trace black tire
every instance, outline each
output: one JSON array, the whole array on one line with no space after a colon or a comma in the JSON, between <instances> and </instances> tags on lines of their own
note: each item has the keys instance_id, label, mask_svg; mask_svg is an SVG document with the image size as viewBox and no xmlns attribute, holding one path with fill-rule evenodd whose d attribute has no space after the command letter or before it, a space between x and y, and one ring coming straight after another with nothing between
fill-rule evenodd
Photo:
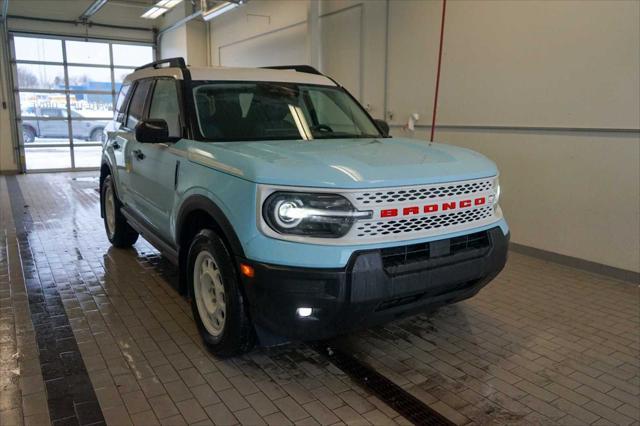
<instances>
[{"instance_id":1,"label":"black tire","mask_svg":"<svg viewBox=\"0 0 640 426\"><path fill-rule=\"evenodd\" d=\"M23 142L26 143L31 143L35 142L36 133L34 129L28 126L22 126L23 134Z\"/></svg>"},{"instance_id":2,"label":"black tire","mask_svg":"<svg viewBox=\"0 0 640 426\"><path fill-rule=\"evenodd\" d=\"M102 128L97 128L93 130L92 130L90 134L89 140L92 141L99 142L103 142L104 140L104 129Z\"/></svg>"},{"instance_id":3,"label":"black tire","mask_svg":"<svg viewBox=\"0 0 640 426\"><path fill-rule=\"evenodd\" d=\"M193 314L197 327L204 342L210 352L220 357L228 357L238 355L250 351L255 343L255 333L250 319L247 312L248 308L240 288L237 273L232 261L232 257L222 239L212 230L203 229L193 239L189 248L186 265L187 279ZM218 336L210 333L204 323L199 310L195 292L194 268L199 255L204 252L211 255L219 273L224 289L225 317L223 326Z\"/></svg>"},{"instance_id":4,"label":"black tire","mask_svg":"<svg viewBox=\"0 0 640 426\"><path fill-rule=\"evenodd\" d=\"M112 245L119 248L126 248L130 247L137 241L139 234L127 223L126 219L120 210L122 205L117 196L113 182L112 176L108 175L104 180L101 190L101 206L103 214L105 230L108 238ZM107 204L112 199L113 205L113 215L114 213L113 229L110 229L108 214L110 213ZM111 190L111 196L108 194Z\"/></svg>"}]
</instances>

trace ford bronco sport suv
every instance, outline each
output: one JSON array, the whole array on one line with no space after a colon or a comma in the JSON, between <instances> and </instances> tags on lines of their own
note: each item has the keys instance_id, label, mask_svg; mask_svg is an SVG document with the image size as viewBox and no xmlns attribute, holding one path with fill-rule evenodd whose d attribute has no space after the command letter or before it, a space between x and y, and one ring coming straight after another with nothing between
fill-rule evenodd
<instances>
[{"instance_id":1,"label":"ford bronco sport suv","mask_svg":"<svg viewBox=\"0 0 640 426\"><path fill-rule=\"evenodd\" d=\"M315 340L378 324L471 297L499 273L506 261L509 232L498 203L500 193L496 164L475 152L447 145L390 137L385 123L373 120L352 96L337 83L307 65L261 69L186 67L181 57L145 65L127 77L118 97L115 121L104 144L100 179L101 209L108 238L115 247L130 247L140 234L179 267L181 291L189 295L195 320L206 345L217 355L228 356L250 350L256 338L268 345L290 340Z\"/></svg>"}]
</instances>

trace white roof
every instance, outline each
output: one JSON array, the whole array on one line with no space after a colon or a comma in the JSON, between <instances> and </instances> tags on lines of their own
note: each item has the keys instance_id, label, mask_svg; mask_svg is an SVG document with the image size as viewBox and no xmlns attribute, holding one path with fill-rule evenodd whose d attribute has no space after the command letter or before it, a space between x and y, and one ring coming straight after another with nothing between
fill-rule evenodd
<instances>
[{"instance_id":1,"label":"white roof","mask_svg":"<svg viewBox=\"0 0 640 426\"><path fill-rule=\"evenodd\" d=\"M188 67L191 75L191 79L195 81L201 80L224 81L254 81L285 82L335 86L334 82L325 76L295 71L296 70L286 70L255 68L209 67ZM127 76L125 80L129 82L142 78L162 76L172 77L176 79L183 79L183 74L181 68L158 68L160 69L147 68L135 72Z\"/></svg>"}]
</instances>

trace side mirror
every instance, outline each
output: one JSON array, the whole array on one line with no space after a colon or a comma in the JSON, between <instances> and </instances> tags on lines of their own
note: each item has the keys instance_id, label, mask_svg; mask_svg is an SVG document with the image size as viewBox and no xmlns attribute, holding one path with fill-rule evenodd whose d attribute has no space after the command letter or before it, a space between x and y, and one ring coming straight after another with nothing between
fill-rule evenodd
<instances>
[{"instance_id":1,"label":"side mirror","mask_svg":"<svg viewBox=\"0 0 640 426\"><path fill-rule=\"evenodd\" d=\"M387 137L389 136L390 128L387 122L381 119L374 119L374 121L380 131L383 135L383 136Z\"/></svg>"},{"instance_id":2,"label":"side mirror","mask_svg":"<svg viewBox=\"0 0 640 426\"><path fill-rule=\"evenodd\" d=\"M147 143L169 142L169 132L167 122L163 119L148 119L150 120L145 120L138 123L135 128L135 137L138 142Z\"/></svg>"}]
</instances>

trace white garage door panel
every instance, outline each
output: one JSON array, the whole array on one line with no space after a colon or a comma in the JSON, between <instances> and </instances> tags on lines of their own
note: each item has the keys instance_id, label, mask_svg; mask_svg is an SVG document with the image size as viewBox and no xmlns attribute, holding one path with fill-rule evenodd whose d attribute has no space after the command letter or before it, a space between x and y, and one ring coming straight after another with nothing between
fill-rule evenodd
<instances>
[{"instance_id":1,"label":"white garage door panel","mask_svg":"<svg viewBox=\"0 0 640 426\"><path fill-rule=\"evenodd\" d=\"M304 64L308 61L306 43L306 22L283 30L269 33L255 38L219 48L220 62L221 66L255 67L274 65Z\"/></svg>"},{"instance_id":2,"label":"white garage door panel","mask_svg":"<svg viewBox=\"0 0 640 426\"><path fill-rule=\"evenodd\" d=\"M388 109L393 115L392 124L405 124L411 113L417 112L421 116L419 124L429 124L431 118L436 74L437 56L440 35L441 1L401 1L389 3L389 40L388 85Z\"/></svg>"},{"instance_id":3,"label":"white garage door panel","mask_svg":"<svg viewBox=\"0 0 640 426\"><path fill-rule=\"evenodd\" d=\"M321 70L339 82L358 99L362 99L362 89L361 82L362 78L361 55L361 27L362 5L320 17L321 45Z\"/></svg>"},{"instance_id":4,"label":"white garage door panel","mask_svg":"<svg viewBox=\"0 0 640 426\"><path fill-rule=\"evenodd\" d=\"M637 71L640 66L640 1L593 1L581 2L559 1L463 1L448 2L446 21L439 115L439 124L604 128L640 128L640 76Z\"/></svg>"}]
</instances>

